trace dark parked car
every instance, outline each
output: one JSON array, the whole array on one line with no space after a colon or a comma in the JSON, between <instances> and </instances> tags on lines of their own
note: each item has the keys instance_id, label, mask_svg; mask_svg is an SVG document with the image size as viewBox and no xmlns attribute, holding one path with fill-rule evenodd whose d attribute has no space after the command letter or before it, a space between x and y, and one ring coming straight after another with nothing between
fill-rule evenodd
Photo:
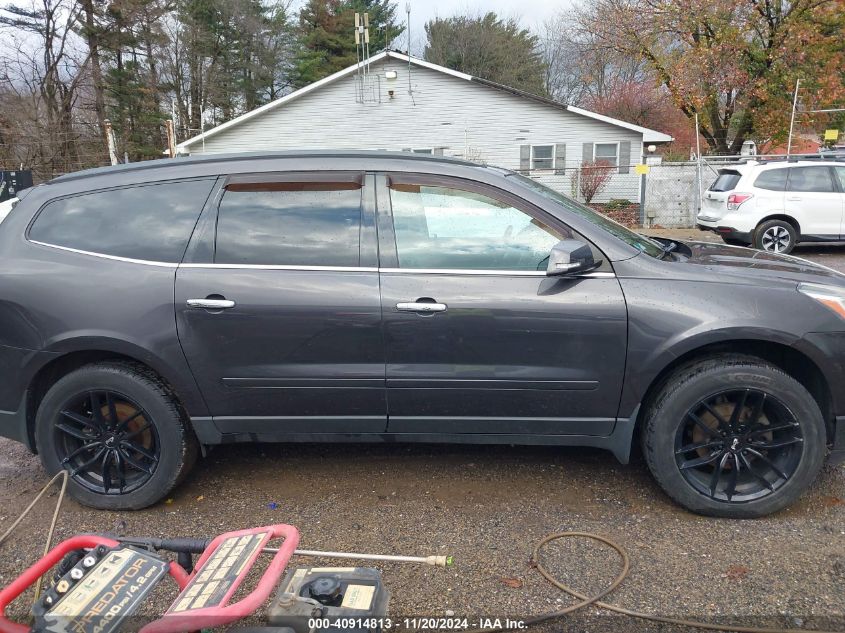
<instances>
[{"instance_id":1,"label":"dark parked car","mask_svg":"<svg viewBox=\"0 0 845 633\"><path fill-rule=\"evenodd\" d=\"M718 516L753 517L779 510L797 498L815 478L827 456L841 461L845 449L845 277L822 266L791 257L711 244L656 242L516 173L452 160L398 154L326 152L205 157L143 163L76 173L28 190L0 226L0 432L38 451L48 472L70 471L69 491L84 504L102 508L142 508L162 498L186 475L202 445L250 441L444 442L601 446L625 463L638 436L650 469L669 496L693 511Z\"/></svg>"}]
</instances>

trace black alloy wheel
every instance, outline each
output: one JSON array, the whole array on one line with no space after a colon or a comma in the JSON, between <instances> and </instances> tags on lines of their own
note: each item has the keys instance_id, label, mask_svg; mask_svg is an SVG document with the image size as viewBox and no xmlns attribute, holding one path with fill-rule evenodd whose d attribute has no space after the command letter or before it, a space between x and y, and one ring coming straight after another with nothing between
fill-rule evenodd
<instances>
[{"instance_id":1,"label":"black alloy wheel","mask_svg":"<svg viewBox=\"0 0 845 633\"><path fill-rule=\"evenodd\" d=\"M73 396L62 406L54 426L56 454L61 464L67 470L74 482L95 493L120 495L134 491L146 484L153 476L160 459L161 442L151 416L134 400L123 394L108 390L93 390Z\"/></svg>"},{"instance_id":2,"label":"black alloy wheel","mask_svg":"<svg viewBox=\"0 0 845 633\"><path fill-rule=\"evenodd\" d=\"M35 419L35 443L46 471L52 475L63 469L69 471L68 494L84 505L105 510L141 509L160 501L184 478L196 461L199 445L186 413L170 387L148 367L132 361L106 360L77 368L62 376L47 390L37 408Z\"/></svg>"},{"instance_id":3,"label":"black alloy wheel","mask_svg":"<svg viewBox=\"0 0 845 633\"><path fill-rule=\"evenodd\" d=\"M801 461L803 437L800 424L787 406L776 397L761 390L747 388L722 391L702 399L689 410L679 427L675 439L675 456L678 467L686 481L699 492L718 502L743 502L761 498L773 493L789 481Z\"/></svg>"},{"instance_id":4,"label":"black alloy wheel","mask_svg":"<svg viewBox=\"0 0 845 633\"><path fill-rule=\"evenodd\" d=\"M670 497L690 510L705 515L739 519L760 517L785 508L806 491L821 469L827 450L827 433L821 407L807 388L783 370L758 357L733 353L716 353L711 356L690 360L665 376L644 410L641 439L645 460L656 481Z\"/></svg>"}]
</instances>

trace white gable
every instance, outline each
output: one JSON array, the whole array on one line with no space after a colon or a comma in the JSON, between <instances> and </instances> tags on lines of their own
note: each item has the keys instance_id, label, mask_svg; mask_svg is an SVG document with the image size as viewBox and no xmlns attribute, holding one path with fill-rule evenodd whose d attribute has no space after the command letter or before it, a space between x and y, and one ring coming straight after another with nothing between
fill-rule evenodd
<instances>
[{"instance_id":1,"label":"white gable","mask_svg":"<svg viewBox=\"0 0 845 633\"><path fill-rule=\"evenodd\" d=\"M556 165L572 169L593 158L592 149L597 143L614 144L620 161L627 165L640 161L644 143L672 139L664 134L574 108L563 106L474 80L470 76L412 58L410 68L407 57L392 53L380 53L370 65L370 89L362 103L355 66L346 69L179 145L180 153L218 153L296 149L356 149L423 150L513 169L523 168L526 146L555 146ZM605 198L639 199L639 178L632 173L614 175L614 187L605 192ZM573 187L571 173L532 174L565 192ZM590 155L584 156L585 143Z\"/></svg>"}]
</instances>

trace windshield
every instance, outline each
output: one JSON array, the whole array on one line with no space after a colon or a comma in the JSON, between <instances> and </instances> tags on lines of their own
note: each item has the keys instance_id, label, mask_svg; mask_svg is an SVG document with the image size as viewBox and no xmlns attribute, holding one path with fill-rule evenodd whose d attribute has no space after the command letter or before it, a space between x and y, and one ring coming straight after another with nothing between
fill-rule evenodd
<instances>
[{"instance_id":1,"label":"windshield","mask_svg":"<svg viewBox=\"0 0 845 633\"><path fill-rule=\"evenodd\" d=\"M656 241L629 229L615 221L572 199L534 180L511 171L507 176L514 178L532 190L561 205L568 211L575 213L588 221L618 238L637 249L653 257L660 258L665 254L664 248Z\"/></svg>"}]
</instances>

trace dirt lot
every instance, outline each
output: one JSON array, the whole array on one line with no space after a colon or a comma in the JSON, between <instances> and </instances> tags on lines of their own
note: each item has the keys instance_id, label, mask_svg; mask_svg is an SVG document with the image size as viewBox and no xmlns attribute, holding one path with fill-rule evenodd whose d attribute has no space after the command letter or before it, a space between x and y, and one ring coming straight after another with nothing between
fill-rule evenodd
<instances>
[{"instance_id":1,"label":"dirt lot","mask_svg":"<svg viewBox=\"0 0 845 633\"><path fill-rule=\"evenodd\" d=\"M461 615L517 618L561 608L570 599L550 587L527 563L534 543L547 533L564 530L597 532L617 540L631 553L631 577L610 597L610 602L657 614L747 624L845 631L845 467L827 468L807 495L789 510L763 520L741 522L700 518L674 506L652 482L641 459L621 467L610 454L588 450L519 447L260 445L215 448L168 502L137 513L94 512L67 500L59 525L58 539L83 531L110 531L149 536L210 536L228 530L280 522L298 525L306 548L405 554L454 554L457 564L449 570L398 564L378 565L392 594L391 612L395 617ZM15 443L0 439L0 530L6 527L47 480L38 460ZM613 578L618 565L614 555L579 542L550 548L547 564L565 580L587 593ZM0 585L5 585L39 555L51 509L45 504L0 551ZM547 625L543 630L670 630L612 616L591 616ZM845 271L845 247L802 247L795 253ZM168 593L157 596L156 607L165 609Z\"/></svg>"}]
</instances>

